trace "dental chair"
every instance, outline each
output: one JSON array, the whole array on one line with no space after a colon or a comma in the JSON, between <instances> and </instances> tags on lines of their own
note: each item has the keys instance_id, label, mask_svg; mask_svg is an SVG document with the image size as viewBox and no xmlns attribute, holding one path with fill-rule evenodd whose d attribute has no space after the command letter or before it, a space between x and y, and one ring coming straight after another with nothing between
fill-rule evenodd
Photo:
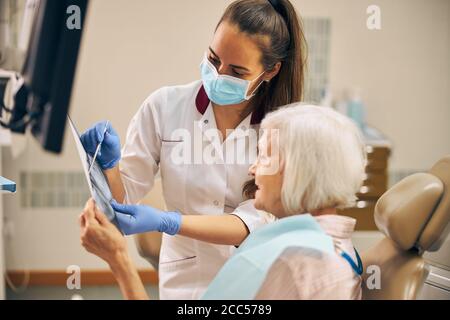
<instances>
[{"instance_id":1,"label":"dental chair","mask_svg":"<svg viewBox=\"0 0 450 320\"><path fill-rule=\"evenodd\" d=\"M422 256L426 251L437 251L450 231L450 156L446 156L435 164L429 172L414 174L405 178L388 190L377 202L374 215L377 228L387 236L361 255L365 270L363 274L363 299L405 299L409 300L416 299L428 275L428 266ZM380 281L380 288L373 288L375 269L379 268Z\"/></svg>"}]
</instances>

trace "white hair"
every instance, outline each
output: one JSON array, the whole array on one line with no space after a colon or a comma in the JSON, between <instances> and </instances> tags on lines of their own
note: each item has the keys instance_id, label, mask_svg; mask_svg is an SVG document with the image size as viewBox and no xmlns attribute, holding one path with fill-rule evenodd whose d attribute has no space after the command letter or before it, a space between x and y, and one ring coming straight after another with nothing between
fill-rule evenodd
<instances>
[{"instance_id":1,"label":"white hair","mask_svg":"<svg viewBox=\"0 0 450 320\"><path fill-rule=\"evenodd\" d=\"M279 150L283 168L283 181L281 193L282 203L287 214L297 214L325 208L344 208L354 206L357 194L363 182L366 162L365 146L360 131L353 121L330 108L310 105L303 105L296 103L284 107L267 115L262 124L262 128L269 129L279 129Z\"/></svg>"}]
</instances>

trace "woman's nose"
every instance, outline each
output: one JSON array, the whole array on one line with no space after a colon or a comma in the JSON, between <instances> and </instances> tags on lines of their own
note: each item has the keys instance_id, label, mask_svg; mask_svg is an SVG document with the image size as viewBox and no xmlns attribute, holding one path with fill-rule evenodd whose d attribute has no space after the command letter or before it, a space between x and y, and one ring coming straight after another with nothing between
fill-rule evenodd
<instances>
[{"instance_id":1,"label":"woman's nose","mask_svg":"<svg viewBox=\"0 0 450 320\"><path fill-rule=\"evenodd\" d=\"M221 62L220 65L216 66L216 69L219 75L230 75L231 69L225 63Z\"/></svg>"},{"instance_id":2,"label":"woman's nose","mask_svg":"<svg viewBox=\"0 0 450 320\"><path fill-rule=\"evenodd\" d=\"M227 73L226 66L224 66L223 64L221 65L217 68L217 71L219 75L226 75Z\"/></svg>"}]
</instances>

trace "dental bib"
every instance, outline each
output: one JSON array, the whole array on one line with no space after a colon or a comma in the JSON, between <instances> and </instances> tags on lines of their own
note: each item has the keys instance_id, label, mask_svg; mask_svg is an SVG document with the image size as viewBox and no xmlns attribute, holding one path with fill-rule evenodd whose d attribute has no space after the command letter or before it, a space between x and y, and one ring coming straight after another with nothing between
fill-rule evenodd
<instances>
[{"instance_id":1,"label":"dental bib","mask_svg":"<svg viewBox=\"0 0 450 320\"><path fill-rule=\"evenodd\" d=\"M211 283L202 298L205 300L249 300L254 299L263 283L270 268L280 255L287 249L293 247L299 247L316 250L324 253L335 254L334 244L332 238L325 233L315 219L309 214L302 214L281 219L275 222L269 224L253 232L249 236L222 268Z\"/></svg>"}]
</instances>

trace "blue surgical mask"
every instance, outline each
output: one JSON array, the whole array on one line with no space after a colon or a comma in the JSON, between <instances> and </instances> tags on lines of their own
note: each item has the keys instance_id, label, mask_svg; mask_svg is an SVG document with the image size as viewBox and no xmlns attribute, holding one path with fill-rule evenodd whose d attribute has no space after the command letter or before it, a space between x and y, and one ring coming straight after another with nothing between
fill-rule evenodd
<instances>
[{"instance_id":1,"label":"blue surgical mask","mask_svg":"<svg viewBox=\"0 0 450 320\"><path fill-rule=\"evenodd\" d=\"M213 64L209 60L205 54L204 58L201 64L201 73L203 85L209 99L217 105L234 105L250 99L255 95L255 93L262 82L256 87L252 94L248 94L248 90L253 82L259 79L264 72L260 74L257 78L251 81L237 78L227 75L220 75Z\"/></svg>"}]
</instances>

